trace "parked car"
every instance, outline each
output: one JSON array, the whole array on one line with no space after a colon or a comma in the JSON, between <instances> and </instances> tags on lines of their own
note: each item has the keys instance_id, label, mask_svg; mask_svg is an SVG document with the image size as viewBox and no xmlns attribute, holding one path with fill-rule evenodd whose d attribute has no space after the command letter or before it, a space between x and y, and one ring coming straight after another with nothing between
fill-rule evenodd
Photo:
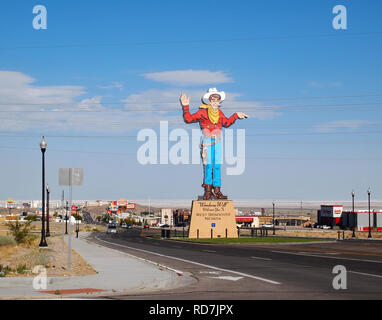
<instances>
[{"instance_id":1,"label":"parked car","mask_svg":"<svg viewBox=\"0 0 382 320\"><path fill-rule=\"evenodd\" d=\"M324 225L323 224L322 229L331 229L331 227L326 225Z\"/></svg>"},{"instance_id":2,"label":"parked car","mask_svg":"<svg viewBox=\"0 0 382 320\"><path fill-rule=\"evenodd\" d=\"M122 223L121 226L123 228L127 228L127 224L126 223Z\"/></svg>"},{"instance_id":3,"label":"parked car","mask_svg":"<svg viewBox=\"0 0 382 320\"><path fill-rule=\"evenodd\" d=\"M149 225L147 224L145 224L144 227L144 229L149 229Z\"/></svg>"},{"instance_id":4,"label":"parked car","mask_svg":"<svg viewBox=\"0 0 382 320\"><path fill-rule=\"evenodd\" d=\"M274 226L274 225L269 223L267 224L263 224L263 227L266 228L273 228Z\"/></svg>"},{"instance_id":5,"label":"parked car","mask_svg":"<svg viewBox=\"0 0 382 320\"><path fill-rule=\"evenodd\" d=\"M130 224L126 224L126 228L128 229L132 229L134 227Z\"/></svg>"},{"instance_id":6,"label":"parked car","mask_svg":"<svg viewBox=\"0 0 382 320\"><path fill-rule=\"evenodd\" d=\"M160 226L163 228L167 228L171 227L167 224L164 224Z\"/></svg>"},{"instance_id":7,"label":"parked car","mask_svg":"<svg viewBox=\"0 0 382 320\"><path fill-rule=\"evenodd\" d=\"M117 234L118 232L118 230L116 225L110 225L112 224L108 225L106 233L109 234L114 234L112 233Z\"/></svg>"}]
</instances>

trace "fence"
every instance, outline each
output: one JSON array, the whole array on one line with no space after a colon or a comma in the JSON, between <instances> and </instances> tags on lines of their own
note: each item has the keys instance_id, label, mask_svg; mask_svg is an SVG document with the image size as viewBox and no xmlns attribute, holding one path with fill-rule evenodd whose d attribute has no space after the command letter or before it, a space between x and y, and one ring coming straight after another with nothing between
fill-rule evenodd
<instances>
[{"instance_id":1,"label":"fence","mask_svg":"<svg viewBox=\"0 0 382 320\"><path fill-rule=\"evenodd\" d=\"M253 237L266 237L269 235L275 235L275 230L278 230L275 228L263 228L265 227L257 228L251 228L243 227L241 228L237 228L239 238L244 236L244 237L248 236ZM161 238L182 237L184 238L189 236L188 230L182 229L184 230L170 229L166 228L162 228L161 231ZM210 238L213 239L214 237L213 230L211 227L211 234ZM225 233L225 238L228 238L228 231L226 228ZM197 229L197 239L199 239L199 229Z\"/></svg>"}]
</instances>

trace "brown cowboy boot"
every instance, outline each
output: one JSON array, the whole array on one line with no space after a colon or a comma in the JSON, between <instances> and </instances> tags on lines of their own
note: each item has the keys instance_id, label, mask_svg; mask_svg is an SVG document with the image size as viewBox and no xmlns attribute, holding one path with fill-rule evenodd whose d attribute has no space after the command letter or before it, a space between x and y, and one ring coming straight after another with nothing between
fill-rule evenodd
<instances>
[{"instance_id":1,"label":"brown cowboy boot","mask_svg":"<svg viewBox=\"0 0 382 320\"><path fill-rule=\"evenodd\" d=\"M212 185L205 185L205 192L203 198L205 200L211 200L212 192Z\"/></svg>"},{"instance_id":2,"label":"brown cowboy boot","mask_svg":"<svg viewBox=\"0 0 382 320\"><path fill-rule=\"evenodd\" d=\"M227 196L222 194L220 190L220 187L218 187L214 186L214 191L213 189L214 197L217 199L221 199L226 200L228 197Z\"/></svg>"}]
</instances>

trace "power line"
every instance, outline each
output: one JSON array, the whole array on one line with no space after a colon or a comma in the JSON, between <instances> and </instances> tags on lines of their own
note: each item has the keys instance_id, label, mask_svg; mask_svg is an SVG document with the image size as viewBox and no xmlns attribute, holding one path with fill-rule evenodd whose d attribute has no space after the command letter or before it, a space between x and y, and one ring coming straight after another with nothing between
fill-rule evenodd
<instances>
[{"instance_id":1,"label":"power line","mask_svg":"<svg viewBox=\"0 0 382 320\"><path fill-rule=\"evenodd\" d=\"M316 38L323 38L327 37L332 38L362 36L378 36L382 35L382 32L378 31L371 32L351 33L342 33L337 32L328 34L316 34L294 35L283 35L267 36L245 37L237 38L207 39L185 40L171 40L131 42L102 43L87 43L67 44L45 45L35 46L37 45L23 46L18 46L0 47L0 50L30 49L53 49L57 48L98 47L111 47L134 46L157 45L172 45L193 44L204 43L237 42L246 41L269 40L297 39Z\"/></svg>"},{"instance_id":2,"label":"power line","mask_svg":"<svg viewBox=\"0 0 382 320\"><path fill-rule=\"evenodd\" d=\"M360 161L369 160L378 161L382 160L382 158L378 157L374 158L367 157L352 157L354 158L346 157L338 157L334 158L328 157L301 157L294 155L288 155L284 156L257 156L255 157L251 156L247 156L243 158L245 159L262 160L303 160L301 161L309 160L320 161L324 160L333 161ZM76 153L83 154L96 154L116 156L132 156L136 157L138 155L135 153L123 153L95 151L72 150L54 149L48 149L52 152ZM0 145L0 149L6 149L29 150L33 150L37 152L41 150L37 148L21 147L1 146ZM234 157L238 159L243 159L242 157Z\"/></svg>"},{"instance_id":3,"label":"power line","mask_svg":"<svg viewBox=\"0 0 382 320\"><path fill-rule=\"evenodd\" d=\"M259 106L240 106L240 110L244 110L263 111L279 109L287 109L297 111L304 109L311 108L329 108L337 111L339 109L334 107L351 107L378 106L382 105L382 101L376 101L378 102L358 103L334 104L324 104L302 105ZM128 109L88 110L84 109L78 110L79 109L59 110L30 110L26 109L22 110L0 110L0 112L11 113L44 113L48 112L53 113L113 113L136 112L173 112L182 113L182 108L172 109L158 109L154 108L146 109L138 109ZM228 111L236 109L234 106L225 108L223 104L222 109ZM138 103L135 105L151 105L157 102L151 102L149 103ZM238 103L248 103L246 102L255 103L252 101L235 101ZM180 104L177 102L168 102L167 105ZM16 106L19 104L9 104L3 103L2 105L12 105ZM48 106L44 104L40 104L41 107ZM70 105L76 106L78 105L74 103ZM56 107L61 104L55 104Z\"/></svg>"},{"instance_id":4,"label":"power line","mask_svg":"<svg viewBox=\"0 0 382 320\"><path fill-rule=\"evenodd\" d=\"M302 97L304 96L294 97L280 97L276 98L272 97L264 98L253 98L252 101L260 101L283 100L293 100L316 99L329 99L352 98L358 98L377 97L381 97L382 94L361 94L359 95L347 95L325 96L310 96ZM30 106L42 106L40 105L48 106L67 105L76 105L79 103L84 103L84 105L90 105L93 103L87 103L82 101L74 102L59 102L55 102L41 103L14 103L10 102L6 103L0 103L0 105ZM151 104L155 103L162 104L179 104L179 102L169 102L168 99L164 100L156 99L154 100L150 100L150 102L137 103L131 102L129 104ZM125 101L106 101L102 104L115 105L124 105L129 103ZM233 102L241 102L239 101L230 101Z\"/></svg>"},{"instance_id":5,"label":"power line","mask_svg":"<svg viewBox=\"0 0 382 320\"><path fill-rule=\"evenodd\" d=\"M245 137L252 137L254 138L262 136L291 136L295 135L299 136L322 135L348 135L371 134L382 134L382 131L352 131L348 132L299 132L301 133L295 132L289 132L267 133L261 133L261 132L254 134L246 134ZM51 135L44 133L43 135L47 138L60 138L83 139L91 139L108 138L112 139L116 138L131 139L135 139L138 137L135 135L125 135L113 136L99 135L95 136L87 135ZM37 138L41 138L42 134L33 136L31 135L4 135L0 134L0 138L33 138L33 137ZM157 139L168 139L166 138L162 138L158 137Z\"/></svg>"}]
</instances>

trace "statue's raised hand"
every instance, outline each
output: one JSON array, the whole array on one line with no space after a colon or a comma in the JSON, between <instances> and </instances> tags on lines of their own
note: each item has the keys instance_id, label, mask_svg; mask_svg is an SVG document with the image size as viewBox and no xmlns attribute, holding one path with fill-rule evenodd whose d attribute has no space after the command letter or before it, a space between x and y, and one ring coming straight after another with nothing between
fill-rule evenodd
<instances>
[{"instance_id":1,"label":"statue's raised hand","mask_svg":"<svg viewBox=\"0 0 382 320\"><path fill-rule=\"evenodd\" d=\"M237 112L238 118L241 119L248 118L248 115L245 114L241 112Z\"/></svg>"},{"instance_id":2,"label":"statue's raised hand","mask_svg":"<svg viewBox=\"0 0 382 320\"><path fill-rule=\"evenodd\" d=\"M180 97L180 101L182 106L185 107L183 106L188 106L190 103L190 99L186 94L182 93Z\"/></svg>"}]
</instances>

